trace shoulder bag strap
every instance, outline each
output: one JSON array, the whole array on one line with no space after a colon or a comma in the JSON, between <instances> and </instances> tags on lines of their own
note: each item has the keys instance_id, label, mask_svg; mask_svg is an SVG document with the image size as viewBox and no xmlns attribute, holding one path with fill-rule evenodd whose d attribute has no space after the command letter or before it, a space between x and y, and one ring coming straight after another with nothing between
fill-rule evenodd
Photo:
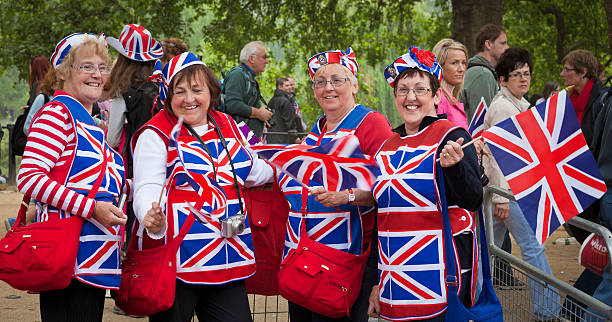
<instances>
[{"instance_id":1,"label":"shoulder bag strap","mask_svg":"<svg viewBox=\"0 0 612 322\"><path fill-rule=\"evenodd\" d=\"M87 196L87 198L94 198L98 191L106 172L107 161L106 150L106 144L104 141L102 144L102 152L103 154L101 163L98 167L98 176ZM30 198L24 195L20 207L17 218L12 228L13 229L17 227L22 224L25 225L26 219L26 212L29 206Z\"/></svg>"},{"instance_id":2,"label":"shoulder bag strap","mask_svg":"<svg viewBox=\"0 0 612 322\"><path fill-rule=\"evenodd\" d=\"M448 285L452 285L456 288L458 284L458 278L460 278L456 271L454 250L452 242L452 235L448 208L445 191L443 171L441 166L437 162L437 176L440 188L440 209L442 213L443 223L443 233L445 249L446 266L447 270L446 283ZM488 249L485 231L482 205L478 212L479 218L479 231L481 255L481 263L483 275L483 279L491 278Z\"/></svg>"}]
</instances>

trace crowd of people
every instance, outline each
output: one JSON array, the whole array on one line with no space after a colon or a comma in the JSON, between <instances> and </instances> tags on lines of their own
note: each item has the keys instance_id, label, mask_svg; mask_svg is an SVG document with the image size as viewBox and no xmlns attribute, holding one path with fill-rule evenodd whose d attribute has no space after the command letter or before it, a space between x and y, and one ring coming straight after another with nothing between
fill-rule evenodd
<instances>
[{"instance_id":1,"label":"crowd of people","mask_svg":"<svg viewBox=\"0 0 612 322\"><path fill-rule=\"evenodd\" d=\"M477 54L470 58L465 45L453 39L441 39L430 51L411 46L380 73L389 83L402 124L393 129L385 116L357 102L359 66L354 49L318 52L305 62L311 81L312 94L322 113L309 129L303 121L295 95L295 78L278 77L273 99L264 101L257 78L270 61L263 41L248 42L240 52L240 64L226 73L222 83L208 66L175 37L158 42L142 25L125 25L118 39L81 33L69 35L57 44L49 63L43 55L31 60L31 90L24 130L28 137L17 179L19 191L33 199L36 222L79 216L84 219L72 283L65 289L40 292L41 321L101 321L106 289L118 290L121 278L121 245L131 240L141 250L169 243L185 225L190 225L176 255L176 290L172 308L150 315L150 321L190 321L194 314L202 321L251 321L251 315L245 283L257 270L243 189L273 183L279 186L290 207L282 258L295 258L301 238L310 238L330 249L360 257L360 288L341 319L328 317L298 301L289 301L290 321L367 321L369 315L395 321L445 321L448 302L445 279L448 264L458 268L457 295L465 308L475 305L480 282L475 213L483 203L482 161L490 186L509 187L488 148L481 143L461 147L472 140L467 128L481 99L489 106L484 123L486 129L533 106L526 98L534 69L529 50L509 46L504 28L486 24L476 37ZM318 146L354 134L364 155L372 156L381 172L370 189L327 190L324 184L281 173L251 150L239 123L243 122L265 143ZM600 139L610 130L598 98L602 89L600 65L588 50L573 50L562 61L563 87L573 86L569 93L586 139L611 187L607 141ZM494 244L501 245L510 233L520 248L524 260L551 275L544 247L539 243L516 202L494 196ZM558 316L561 309L556 295L544 296L540 283L529 282L535 318L548 321ZM197 188L186 179L192 172L205 177L226 197L226 210L217 213L213 202L204 203L210 190ZM602 279L590 282L592 295L612 305L609 268ZM447 208L451 226L455 263L446 262L443 217ZM607 192L595 216L612 230ZM187 221L194 208L212 218L208 221ZM551 82L544 87L543 99L559 92L559 84ZM224 224L242 220L243 229L230 229ZM125 193L130 201L123 210L118 202ZM107 44L120 55L112 63ZM180 149L189 154L188 163ZM177 134L173 129L183 122Z\"/></svg>"}]
</instances>

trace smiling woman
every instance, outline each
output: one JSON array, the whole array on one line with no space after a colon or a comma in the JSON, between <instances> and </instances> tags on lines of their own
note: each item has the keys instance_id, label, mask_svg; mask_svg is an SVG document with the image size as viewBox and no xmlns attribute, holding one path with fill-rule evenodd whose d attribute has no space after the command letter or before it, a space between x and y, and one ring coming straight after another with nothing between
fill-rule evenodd
<instances>
[{"instance_id":1,"label":"smiling woman","mask_svg":"<svg viewBox=\"0 0 612 322\"><path fill-rule=\"evenodd\" d=\"M193 54L187 52L174 57L161 69L161 62L157 63L153 78L160 84L160 98L165 107L136 133L133 140L134 152L134 209L138 222L132 235L140 249L151 249L175 238L184 225L188 231L177 253L175 304L170 308L150 316L150 321L184 321L195 314L200 321L251 321L244 279L256 273L252 238L243 197L243 188L261 185L272 180L274 172L269 165L250 153L245 139L232 118L212 108L219 100L220 87L216 77L209 68ZM210 220L189 223L191 208L207 215ZM242 223L243 230L223 230L232 222ZM160 191L165 192L166 204L158 205ZM171 135L176 124L180 126L177 137ZM193 184L186 183L193 174L196 178ZM215 201L211 191L217 191L219 198ZM198 175L206 177L206 181L199 179ZM226 202L226 208L217 206ZM181 116L184 123L177 123ZM174 139L170 147L170 137Z\"/></svg>"},{"instance_id":2,"label":"smiling woman","mask_svg":"<svg viewBox=\"0 0 612 322\"><path fill-rule=\"evenodd\" d=\"M100 98L109 68L110 59L104 38L88 34L72 34L58 43L51 59L52 64L58 78L53 100L41 108L34 118L29 131L27 143L17 178L20 191L37 201L36 221L50 221L75 216L84 217L72 282L64 289L40 292L40 308L42 321L71 320L101 321L104 307L105 289L118 289L120 280L120 225L125 225L126 217L117 206L120 194L129 192L129 184L124 178L124 168L121 156L106 144L104 131L97 126L91 115L92 105Z\"/></svg>"},{"instance_id":3,"label":"smiling woman","mask_svg":"<svg viewBox=\"0 0 612 322\"><path fill-rule=\"evenodd\" d=\"M340 191L326 191L321 184L304 182L311 187L312 194L293 179L280 175L278 181L290 205L284 256L297 252L297 240L308 236L301 237L301 220L303 216L308 235L322 244L360 258L364 258L363 265L355 265L354 270L364 270L360 286L362 290L369 290L376 282L377 269L366 270L365 261L370 248L376 248L372 243L372 235L375 213L371 196L367 190L347 189ZM359 139L359 144L363 152L372 156L391 133L389 124L383 115L355 102L358 89L357 73L358 67L354 51L350 48L345 52L338 50L328 51L315 55L308 60L308 69L311 77L313 93L323 112L302 144L318 146L343 136L353 134ZM289 313L292 321L339 321L321 314L320 310L312 307L305 296L295 296L289 303ZM355 303L342 303L347 308L339 313L341 315L350 310L351 320L360 321L367 319L367 291L361 292L355 301L353 296L359 289L351 289L346 297ZM295 279L286 283L279 281L281 288L309 290L317 287L315 283L301 283ZM321 228L321 216L339 223L329 228ZM324 294L332 301L337 301L332 294Z\"/></svg>"},{"instance_id":4,"label":"smiling woman","mask_svg":"<svg viewBox=\"0 0 612 322\"><path fill-rule=\"evenodd\" d=\"M461 144L470 141L471 137L465 129L437 116L435 106L440 101L441 93L439 80L441 69L433 54L428 51L411 46L409 52L399 57L384 70L385 77L394 91L396 108L404 121L403 125L393 130L395 134L386 140L374 157L382 173L377 179L372 190L378 206L377 214L380 276L390 276L379 280L379 284L371 289L369 313L378 314L385 319L397 321L444 321L449 295L444 282L448 264L461 268L461 275L458 279L458 295L461 302L469 308L474 302L474 296L478 256L475 256L474 220L471 211L477 210L482 201L482 186L479 179L478 160L473 145L462 149ZM406 247L408 241L435 235L442 236L442 209L449 207L453 249L457 250L456 263L438 261L447 255L439 237L426 247L413 250ZM428 298L416 298L411 292L397 291L405 288L401 281L408 279L422 285L421 289L428 293ZM443 183L446 187L446 206L438 194ZM438 158L445 183L436 180ZM411 257L408 261L390 259ZM401 274L401 279L394 278L392 274Z\"/></svg>"}]
</instances>

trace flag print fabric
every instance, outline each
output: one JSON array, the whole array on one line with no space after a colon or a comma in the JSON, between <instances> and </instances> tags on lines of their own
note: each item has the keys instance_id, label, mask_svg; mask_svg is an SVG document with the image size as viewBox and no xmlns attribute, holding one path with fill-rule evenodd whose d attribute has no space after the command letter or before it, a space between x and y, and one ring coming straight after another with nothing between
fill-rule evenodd
<instances>
[{"instance_id":1,"label":"flag print fabric","mask_svg":"<svg viewBox=\"0 0 612 322\"><path fill-rule=\"evenodd\" d=\"M565 90L536 106L499 123L482 134L500 168L529 224L534 231L539 242L543 243L556 228L585 209L604 194L606 187L592 154L589 150L581 130L573 107Z\"/></svg>"},{"instance_id":2,"label":"flag print fabric","mask_svg":"<svg viewBox=\"0 0 612 322\"><path fill-rule=\"evenodd\" d=\"M372 158L363 154L359 146L359 141L355 135L348 135L319 146L297 145L264 145L251 147L260 157L270 162L295 180L306 186L310 180L321 185L328 191L339 191L350 188L370 190L379 171L378 167Z\"/></svg>"},{"instance_id":3,"label":"flag print fabric","mask_svg":"<svg viewBox=\"0 0 612 322\"><path fill-rule=\"evenodd\" d=\"M168 183L179 186L189 184L200 196L204 201L202 208L203 211L192 211L198 221L204 223L209 222L213 224L218 224L218 221L212 219L209 215L219 216L225 213L227 205L227 198L224 191L217 183L206 176L206 174L215 174L212 165L212 160L208 163L202 163L200 157L192 153L188 145L183 147L179 142L178 138L184 119L180 117L171 132L168 147L168 151L175 150L178 157L166 170L174 173L167 173L167 177L175 179ZM195 209L191 205L189 209ZM181 162L177 166L176 162Z\"/></svg>"},{"instance_id":4,"label":"flag print fabric","mask_svg":"<svg viewBox=\"0 0 612 322\"><path fill-rule=\"evenodd\" d=\"M487 110L487 106L483 96L480 101L480 102L477 108L469 125L468 130L473 139L477 138L481 136L484 129L484 120Z\"/></svg>"}]
</instances>

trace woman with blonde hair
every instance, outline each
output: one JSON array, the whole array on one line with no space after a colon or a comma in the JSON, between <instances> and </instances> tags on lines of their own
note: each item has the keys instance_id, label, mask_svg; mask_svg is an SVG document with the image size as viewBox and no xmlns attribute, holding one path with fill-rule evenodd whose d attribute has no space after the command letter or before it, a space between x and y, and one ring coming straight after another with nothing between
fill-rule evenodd
<instances>
[{"instance_id":1,"label":"woman with blonde hair","mask_svg":"<svg viewBox=\"0 0 612 322\"><path fill-rule=\"evenodd\" d=\"M32 121L17 180L17 186L24 195L37 201L36 222L55 221L74 216L83 217L78 250L71 282L66 288L40 292L40 312L42 321L102 321L106 289L118 289L121 277L120 260L120 226L126 224L126 215L117 207L120 194L129 192L129 183L124 178L122 157L107 144L103 130L97 126L91 114L94 104L102 96L102 89L110 72L110 57L104 39L90 34L77 33L68 36L59 42L51 58L57 81L53 100L42 107Z\"/></svg>"},{"instance_id":2,"label":"woman with blonde hair","mask_svg":"<svg viewBox=\"0 0 612 322\"><path fill-rule=\"evenodd\" d=\"M463 104L457 98L462 88L464 77L467 67L467 48L461 43L450 38L446 38L439 41L434 47L432 51L436 58L442 68L443 74L441 82L442 95L440 101L437 106L437 114L446 114L449 121L466 129L468 127L466 115Z\"/></svg>"}]
</instances>

